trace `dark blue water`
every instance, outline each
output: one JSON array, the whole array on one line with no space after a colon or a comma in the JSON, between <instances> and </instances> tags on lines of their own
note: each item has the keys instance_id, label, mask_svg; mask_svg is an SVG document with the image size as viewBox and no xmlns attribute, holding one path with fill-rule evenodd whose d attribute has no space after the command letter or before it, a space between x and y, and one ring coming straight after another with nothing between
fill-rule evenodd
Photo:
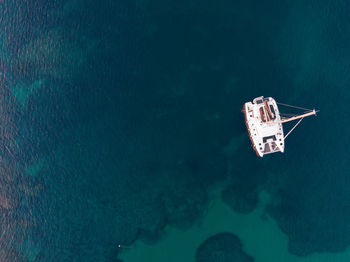
<instances>
[{"instance_id":1,"label":"dark blue water","mask_svg":"<svg viewBox=\"0 0 350 262\"><path fill-rule=\"evenodd\" d=\"M59 2L35 0L16 2L6 0L1 3L0 64L0 168L0 256L2 261L118 261L118 244L131 245L138 237L157 242L166 224L187 230L200 218L210 202L206 189L218 182L227 181L226 201L238 201L242 212L250 212L257 205L257 194L262 189L269 192L275 200L266 209L289 238L289 252L301 257L318 252L343 252L350 243L350 182L348 160L350 126L347 107L350 95L349 6L343 1L225 1L114 1L72 0ZM259 159L254 154L247 135L235 158L227 158L223 151L232 139L246 133L240 109L244 103L260 95L271 96L282 102L307 107L316 107L322 111L316 118L305 119L287 140L285 154L275 154Z\"/></svg>"}]
</instances>

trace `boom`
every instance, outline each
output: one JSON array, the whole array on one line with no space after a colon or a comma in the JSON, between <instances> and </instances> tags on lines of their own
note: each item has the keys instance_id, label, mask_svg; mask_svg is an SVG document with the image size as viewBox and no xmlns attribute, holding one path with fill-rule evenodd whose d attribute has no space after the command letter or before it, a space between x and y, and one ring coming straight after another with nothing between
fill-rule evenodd
<instances>
[{"instance_id":1,"label":"boom","mask_svg":"<svg viewBox=\"0 0 350 262\"><path fill-rule=\"evenodd\" d=\"M288 118L277 122L278 123L284 123L299 119L309 116L316 115L316 111L314 108L312 111L304 114Z\"/></svg>"}]
</instances>

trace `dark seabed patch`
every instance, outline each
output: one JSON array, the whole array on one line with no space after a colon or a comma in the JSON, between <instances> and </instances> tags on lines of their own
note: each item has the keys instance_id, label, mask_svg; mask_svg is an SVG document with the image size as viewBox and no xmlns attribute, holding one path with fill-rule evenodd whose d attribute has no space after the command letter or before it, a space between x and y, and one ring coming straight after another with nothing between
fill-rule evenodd
<instances>
[{"instance_id":1,"label":"dark seabed patch","mask_svg":"<svg viewBox=\"0 0 350 262\"><path fill-rule=\"evenodd\" d=\"M209 238L198 247L196 254L196 262L211 262L215 261L226 262L234 261L241 262L254 262L253 258L248 255L242 251L242 245L239 239L234 235L230 233L220 233Z\"/></svg>"}]
</instances>

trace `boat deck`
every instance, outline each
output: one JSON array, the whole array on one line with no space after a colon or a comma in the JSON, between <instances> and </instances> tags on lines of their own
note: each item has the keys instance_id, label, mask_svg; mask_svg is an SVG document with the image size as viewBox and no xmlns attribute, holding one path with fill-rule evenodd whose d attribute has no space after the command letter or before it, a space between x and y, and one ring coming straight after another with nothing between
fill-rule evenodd
<instances>
[{"instance_id":1,"label":"boat deck","mask_svg":"<svg viewBox=\"0 0 350 262\"><path fill-rule=\"evenodd\" d=\"M283 129L282 124L278 122L281 120L276 101L272 97L267 98L259 97L250 102L245 103L243 108L243 112L245 116L245 120L250 139L253 147L258 156L262 157L266 154L277 152L284 152L284 142Z\"/></svg>"}]
</instances>

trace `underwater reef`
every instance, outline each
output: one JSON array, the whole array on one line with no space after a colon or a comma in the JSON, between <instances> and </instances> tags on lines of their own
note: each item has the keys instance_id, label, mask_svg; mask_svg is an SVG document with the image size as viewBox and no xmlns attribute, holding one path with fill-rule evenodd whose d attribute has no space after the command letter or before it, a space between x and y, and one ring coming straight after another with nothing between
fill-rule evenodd
<instances>
[{"instance_id":1,"label":"underwater reef","mask_svg":"<svg viewBox=\"0 0 350 262\"><path fill-rule=\"evenodd\" d=\"M18 58L13 62L13 72L18 75L22 72L30 73L30 77L42 78L43 77L52 77L50 78L69 80L75 75L79 74L79 71L87 61L87 57L95 45L94 41L87 39L76 30L72 31L68 30L68 28L55 28L30 41L18 50Z\"/></svg>"},{"instance_id":2,"label":"underwater reef","mask_svg":"<svg viewBox=\"0 0 350 262\"><path fill-rule=\"evenodd\" d=\"M247 255L242 249L242 245L238 237L231 233L219 233L206 239L197 249L196 254L196 262L230 262L234 261L241 262L252 262L255 260L251 256Z\"/></svg>"},{"instance_id":3,"label":"underwater reef","mask_svg":"<svg viewBox=\"0 0 350 262\"><path fill-rule=\"evenodd\" d=\"M276 220L279 226L289 237L289 251L299 256L305 256L317 252L344 252L350 243L350 230L347 222L350 217L349 210L347 206L350 200L347 185L348 180L347 175L341 172L338 173L338 179L334 179L331 172L326 172L327 166L322 167L312 167L319 171L316 172L320 178L316 180L310 177L298 167L298 171L290 175L275 195L275 200L270 203L267 208L268 213Z\"/></svg>"},{"instance_id":4,"label":"underwater reef","mask_svg":"<svg viewBox=\"0 0 350 262\"><path fill-rule=\"evenodd\" d=\"M52 249L59 245L65 249L74 248L84 259L89 259L90 254L86 253L86 246L101 246L101 252L93 257L102 259L112 248L116 248L118 244L129 245L138 237L156 240L160 232L167 224L183 229L190 227L204 212L208 201L205 186L199 183L185 164L161 163L156 154L148 155L149 159L145 158L144 152L148 150L146 141L139 143L142 136L137 139L137 143L129 144L133 140L123 138L123 134L112 126L108 127L108 117L92 130L85 125L66 133L66 137L70 142L59 148L48 158L48 164L40 174L46 186L45 194L40 202L41 207L36 213L44 206L53 213L58 215L45 218L45 223L42 227L42 232L54 232L56 227L61 229L53 235L45 233L43 241L56 244L52 244ZM110 141L116 139L120 141L119 148L110 146ZM79 232L69 236L70 242L65 241L68 232ZM43 257L54 259L51 251ZM38 214L38 219L43 215ZM101 243L106 243L102 248ZM84 162L89 159L88 164Z\"/></svg>"},{"instance_id":5,"label":"underwater reef","mask_svg":"<svg viewBox=\"0 0 350 262\"><path fill-rule=\"evenodd\" d=\"M239 213L249 213L253 211L256 207L258 203L258 194L256 188L243 187L242 185L231 185L224 189L222 193L222 197L223 201L235 211Z\"/></svg>"},{"instance_id":6,"label":"underwater reef","mask_svg":"<svg viewBox=\"0 0 350 262\"><path fill-rule=\"evenodd\" d=\"M0 226L1 233L0 244L0 261L25 261L25 254L22 252L21 243L26 240L31 241L33 238L32 232L34 232L38 225L32 215L32 204L36 202L40 195L45 189L44 183L34 176L29 176L26 172L26 167L30 164L22 158L23 154L19 137L21 136L19 121L21 117L20 108L15 98L7 88L5 81L2 76L0 82L0 112L1 116L0 121L0 149L1 153L0 162Z\"/></svg>"}]
</instances>

